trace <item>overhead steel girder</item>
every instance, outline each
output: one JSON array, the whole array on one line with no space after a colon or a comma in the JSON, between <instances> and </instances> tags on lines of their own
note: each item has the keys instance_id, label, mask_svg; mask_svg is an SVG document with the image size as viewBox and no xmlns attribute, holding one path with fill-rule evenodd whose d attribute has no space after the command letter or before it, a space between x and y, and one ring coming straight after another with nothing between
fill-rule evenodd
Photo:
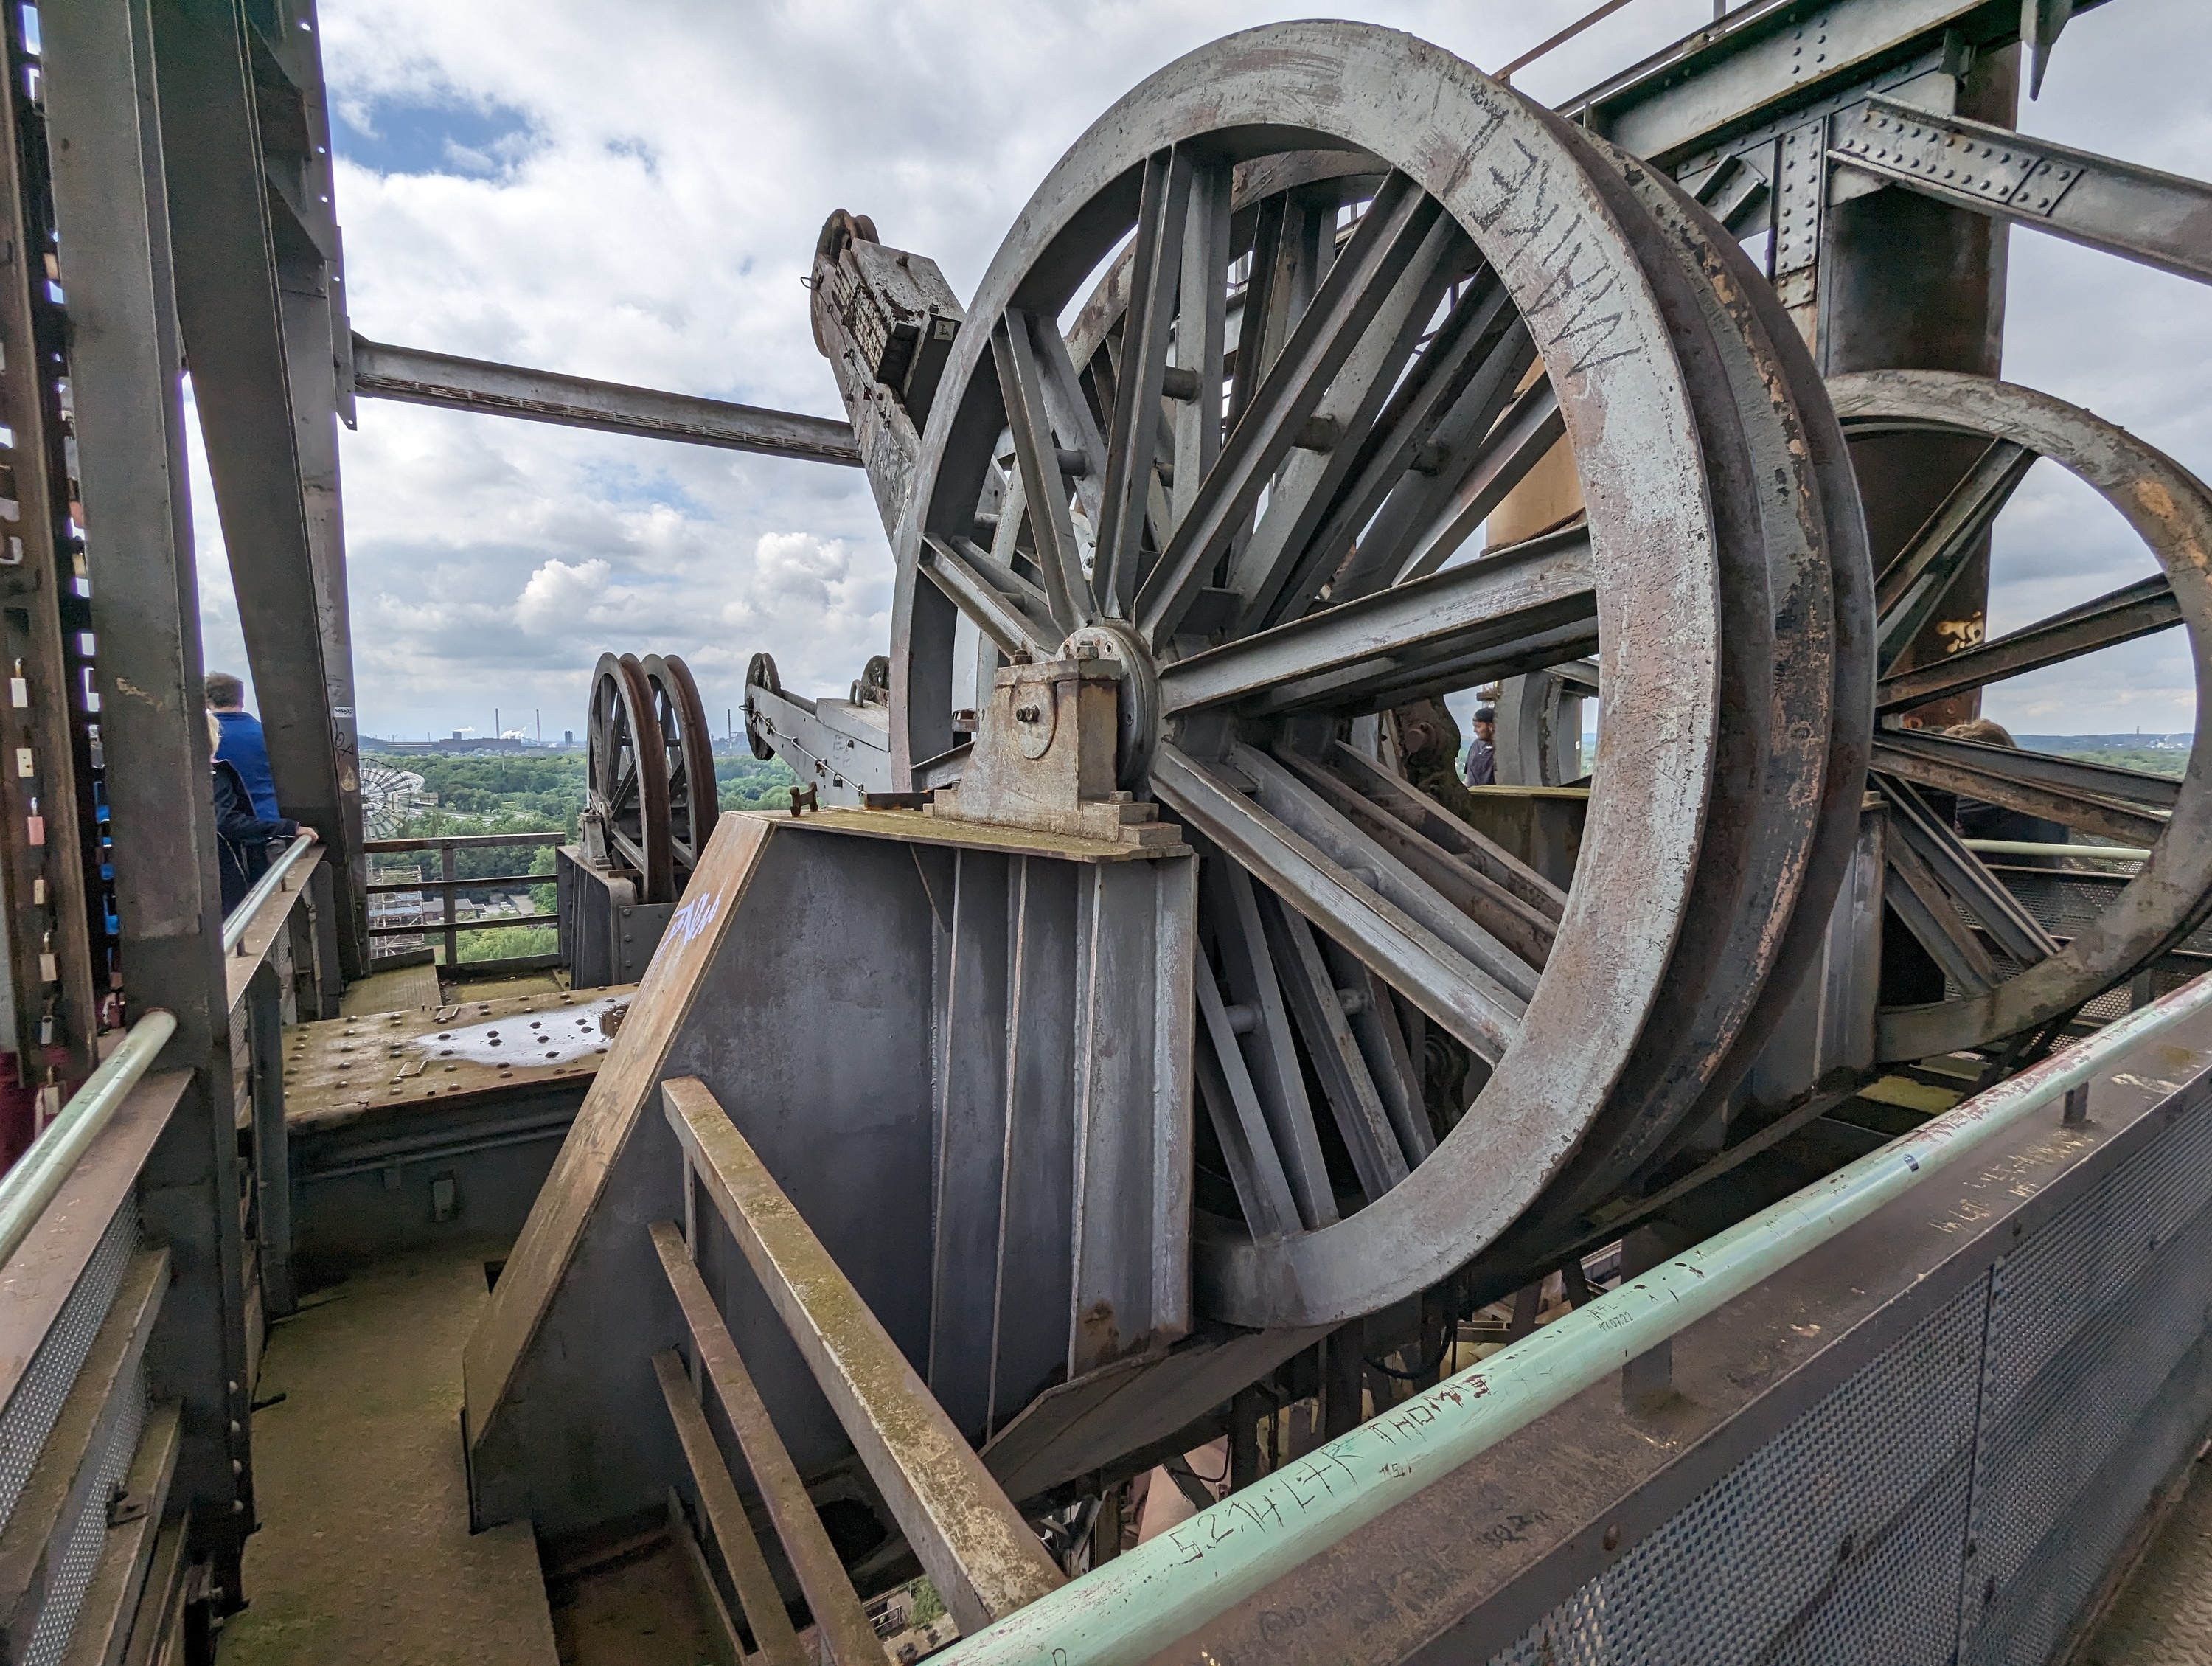
<instances>
[{"instance_id":1,"label":"overhead steel girder","mask_svg":"<svg viewBox=\"0 0 2212 1666\"><path fill-rule=\"evenodd\" d=\"M2020 40L2023 11L2019 0L1754 0L1557 108L1648 161L1671 167L1700 149L1899 67L1952 41L1984 53ZM2104 0L2075 0L2070 11L2076 15ZM1807 28L1819 37L1808 59Z\"/></svg>"},{"instance_id":2,"label":"overhead steel girder","mask_svg":"<svg viewBox=\"0 0 2212 1666\"><path fill-rule=\"evenodd\" d=\"M1954 116L1936 114L1878 95L1838 114L1834 123L1828 160L1948 204L1984 213L2202 282L2212 282L2212 185Z\"/></svg>"},{"instance_id":3,"label":"overhead steel girder","mask_svg":"<svg viewBox=\"0 0 2212 1666\"><path fill-rule=\"evenodd\" d=\"M356 976L367 967L367 928L349 641L343 615L331 600L343 594L343 571L318 572L341 561L336 515L327 516L319 540L310 525L307 470L295 418L303 412L335 423L335 373L322 385L317 364L294 386L246 16L235 0L157 0L153 8L164 154L175 161L167 176L176 300L271 765L283 812L315 828L331 847L345 970ZM335 445L322 460L335 486Z\"/></svg>"},{"instance_id":4,"label":"overhead steel girder","mask_svg":"<svg viewBox=\"0 0 2212 1666\"><path fill-rule=\"evenodd\" d=\"M521 419L858 467L863 459L849 423L371 342L356 335L352 339L354 390L360 395Z\"/></svg>"}]
</instances>

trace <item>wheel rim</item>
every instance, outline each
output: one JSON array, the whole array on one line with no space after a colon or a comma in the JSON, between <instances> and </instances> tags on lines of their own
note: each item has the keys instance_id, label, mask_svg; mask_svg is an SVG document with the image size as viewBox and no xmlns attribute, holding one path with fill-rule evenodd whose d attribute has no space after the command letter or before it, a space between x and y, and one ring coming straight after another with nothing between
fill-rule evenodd
<instances>
[{"instance_id":1,"label":"wheel rim","mask_svg":"<svg viewBox=\"0 0 2212 1666\"><path fill-rule=\"evenodd\" d=\"M673 901L673 862L671 850L665 745L653 714L653 696L636 655L603 654L594 672L587 726L589 807L603 824L611 852L640 873L639 901L657 903Z\"/></svg>"},{"instance_id":2,"label":"wheel rim","mask_svg":"<svg viewBox=\"0 0 2212 1666\"><path fill-rule=\"evenodd\" d=\"M762 651L753 654L748 666L745 686L748 691L745 710L747 744L753 757L759 761L771 761L777 757L770 734L763 727L750 699L750 690L763 688L773 694L781 694L781 684L775 664L771 655Z\"/></svg>"},{"instance_id":3,"label":"wheel rim","mask_svg":"<svg viewBox=\"0 0 2212 1666\"><path fill-rule=\"evenodd\" d=\"M1128 640L1127 689L1158 701L1123 758L1125 784L1158 796L1210 851L1205 925L1228 994L1247 981L1267 1000L1231 1002L1200 976L1200 1086L1225 1152L1242 1125L1282 1166L1271 1184L1251 1149L1231 1177L1253 1235L1201 1219L1200 1306L1240 1323L1319 1322L1370 1310L1449 1273L1495 1238L1567 1160L1643 1039L1701 876L1731 921L1744 904L1750 869L1703 865L1708 806L1741 792L1804 791L1805 761L1714 796L1724 751L1761 754L1720 719L1723 660L1771 680L1772 635L1724 636L1723 569L1766 570L1775 532L1741 492L1717 512L1701 459L1717 442L1745 447L1743 415L1714 365L1686 367L1674 337L1711 325L1665 313L1633 196L1571 136L1460 61L1410 38L1349 24L1292 24L1231 38L1169 67L1102 119L1039 188L983 282L939 387L898 548L891 739L901 786L945 780L959 767L951 724L960 611L994 651L1054 646L1085 629ZM1402 787L1328 749L1290 745L1301 727L1479 675L1581 659L1596 641L1606 711L1581 873L1565 899L1472 846L1450 854L1490 866L1476 902L1451 902L1363 830ZM1295 1046L1280 1036L1304 963L1318 987L1384 976L1399 1000L1371 994L1359 1018L1406 1003L1492 1067L1467 1116L1431 1154L1403 1103L1370 1104L1366 1135L1289 1089ZM1226 375L1225 297L1177 329L1175 369L1196 380L1181 411L1205 413L1209 379L1229 404L1227 433L1182 416L1157 439L1179 259L1224 274L1236 257L1316 205L1273 186L1370 176L1370 207L1264 375ZM1574 447L1589 510L1585 526L1459 567L1449 506L1493 503L1563 430ZM1133 228L1125 309L1115 398L1049 324ZM1391 349L1422 327L1422 283L1435 283L1444 341L1469 379L1421 425L1395 386ZM1376 1125L1387 1112L1400 1171L1360 1174L1367 1205L1342 1218L1314 1183L1316 1129L1267 1119L1286 1099L1336 1118L1354 1164L1393 1165ZM1688 1009L1711 1019L1706 1055L1726 1051L1760 982L1705 968ZM1480 397L1487 404L1426 486L1383 461ZM1540 383L1516 398L1513 332L1525 322L1556 374L1556 418ZM1193 642L1181 626L1226 588L1228 623L1214 641ZM1814 815L1799 809L1777 860L1802 877ZM1321 463L1294 455L1314 414L1340 423ZM1231 1005L1258 1006L1264 1045L1228 1042ZM1012 430L1019 496L992 483L1000 433ZM1332 560L1340 510L1359 538L1358 561ZM1127 459L1172 449L1175 483ZM1249 286L1238 329L1269 338ZM1692 1101L1711 1057L1668 1090ZM975 514L993 503L1000 516L987 550ZM1385 488L1364 500L1364 446ZM1534 937L1538 966L1498 948ZM1682 1037L1645 1043L1676 1067ZM1256 524L1254 477L1273 483ZM1058 453L1082 454L1071 486Z\"/></svg>"},{"instance_id":4,"label":"wheel rim","mask_svg":"<svg viewBox=\"0 0 2212 1666\"><path fill-rule=\"evenodd\" d=\"M1879 372L1844 376L1830 384L1836 407L1853 436L1905 430L1970 435L1990 442L1974 473L1885 573L1876 707L1893 713L2179 624L2187 630L2203 725L2212 660L2212 493L2180 465L2133 435L2078 407L2020 386L1945 372ZM2186 938L2212 885L2212 787L2195 748L2181 781L2085 766L1917 732L1885 729L1877 735L1873 764L1893 806L1891 897L1959 994L1941 1001L1884 1009L1879 1018L1877 1055L1891 1061L1988 1045L2057 1024ZM1942 595L1938 577L1959 550L1976 545L2036 458L2048 458L2092 487L2122 514L2158 558L2163 575L1925 666L1899 674L1890 667ZM1943 819L1926 814L1921 793L1966 786L1978 798L2152 850L2134 878L2061 947L2014 902L1991 864L1967 849ZM1957 922L1969 911L1983 922L1980 933ZM1928 575L1917 586L1906 582L1914 563Z\"/></svg>"},{"instance_id":5,"label":"wheel rim","mask_svg":"<svg viewBox=\"0 0 2212 1666\"><path fill-rule=\"evenodd\" d=\"M712 749L704 710L694 678L681 657L656 655L645 656L641 666L653 697L654 718L662 737L669 815L669 842L674 891L679 895L711 838L718 816L718 799Z\"/></svg>"}]
</instances>

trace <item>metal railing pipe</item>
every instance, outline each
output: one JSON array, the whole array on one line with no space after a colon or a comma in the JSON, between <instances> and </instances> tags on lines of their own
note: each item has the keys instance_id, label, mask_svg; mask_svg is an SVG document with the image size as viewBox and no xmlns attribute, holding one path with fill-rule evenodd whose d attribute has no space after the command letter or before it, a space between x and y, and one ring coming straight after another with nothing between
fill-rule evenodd
<instances>
[{"instance_id":1,"label":"metal railing pipe","mask_svg":"<svg viewBox=\"0 0 2212 1666\"><path fill-rule=\"evenodd\" d=\"M951 1666L1091 1666L1145 1660L1729 1301L2094 1076L2112 1060L2212 1006L2210 974L2112 1024L2070 1049L2003 1082L1453 1377L958 1644L939 1658Z\"/></svg>"},{"instance_id":2,"label":"metal railing pipe","mask_svg":"<svg viewBox=\"0 0 2212 1666\"><path fill-rule=\"evenodd\" d=\"M1961 841L1966 848L1978 854L2062 857L2147 861L2151 853L2146 848L2052 843L2020 841L1971 838Z\"/></svg>"},{"instance_id":3,"label":"metal railing pipe","mask_svg":"<svg viewBox=\"0 0 2212 1666\"><path fill-rule=\"evenodd\" d=\"M83 1155L152 1064L178 1025L173 1015L158 1008L143 1014L0 1181L0 1268L9 1262Z\"/></svg>"},{"instance_id":4,"label":"metal railing pipe","mask_svg":"<svg viewBox=\"0 0 2212 1666\"><path fill-rule=\"evenodd\" d=\"M295 838L283 853L276 858L234 910L225 919L222 937L222 952L226 956L235 952L245 932L268 897L283 888L285 879L302 859L304 853L315 848L318 842L303 834Z\"/></svg>"}]
</instances>

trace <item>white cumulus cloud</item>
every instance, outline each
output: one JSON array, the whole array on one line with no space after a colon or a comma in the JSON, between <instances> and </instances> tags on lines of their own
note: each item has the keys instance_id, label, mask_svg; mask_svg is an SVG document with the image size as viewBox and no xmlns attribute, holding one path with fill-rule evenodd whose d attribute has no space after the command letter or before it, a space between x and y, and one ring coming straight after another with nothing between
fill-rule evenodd
<instances>
[{"instance_id":1,"label":"white cumulus cloud","mask_svg":"<svg viewBox=\"0 0 2212 1666\"><path fill-rule=\"evenodd\" d=\"M1082 9L1038 0L634 1L617 8L568 0L324 0L322 42L338 125L337 187L354 325L370 338L830 416L841 408L811 337L802 278L823 217L839 206L872 214L888 241L932 255L965 296L1038 179L1099 112L1146 75L1208 38L1311 9L1258 0L1127 0ZM737 703L750 654L771 649L790 688L836 691L888 644L890 560L860 471L367 400L342 447L359 708L368 733L489 729L493 714L543 708L548 729L580 725L590 666L603 650L684 654L716 716ZM2202 287L2023 232L2014 233L2008 371L2099 409L2212 476L2212 424L2197 385L2212 350L2212 306ZM2202 174L2212 149L2212 9L2187 0L2134 0L2084 13L2058 43L2042 103L2023 107L2030 130L2155 166ZM2052 597L2078 600L2140 571L2142 561L2108 511L2034 481L2002 530L1992 618L2025 620ZM2186 710L2186 656L2133 654L2123 677L2063 667L1992 702L1996 715L2039 729L2115 727L2122 712ZM1527 0L1513 6L1378 0L1358 10L1494 68L1587 9L1589 0ZM1710 0L1639 0L1516 79L1536 97L1561 100L1711 21ZM213 514L203 509L200 538L209 663L244 667Z\"/></svg>"}]
</instances>

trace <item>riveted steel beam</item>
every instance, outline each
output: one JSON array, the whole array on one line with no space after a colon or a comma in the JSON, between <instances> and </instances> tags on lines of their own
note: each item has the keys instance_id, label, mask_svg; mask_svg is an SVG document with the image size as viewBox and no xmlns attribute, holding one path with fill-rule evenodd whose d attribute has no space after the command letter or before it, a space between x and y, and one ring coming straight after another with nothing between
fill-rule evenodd
<instances>
[{"instance_id":1,"label":"riveted steel beam","mask_svg":"<svg viewBox=\"0 0 2212 1666\"><path fill-rule=\"evenodd\" d=\"M1829 161L1955 207L1969 209L2202 282L2212 282L2212 185L1960 117L1935 113L1879 95L1837 115L1832 125Z\"/></svg>"}]
</instances>

